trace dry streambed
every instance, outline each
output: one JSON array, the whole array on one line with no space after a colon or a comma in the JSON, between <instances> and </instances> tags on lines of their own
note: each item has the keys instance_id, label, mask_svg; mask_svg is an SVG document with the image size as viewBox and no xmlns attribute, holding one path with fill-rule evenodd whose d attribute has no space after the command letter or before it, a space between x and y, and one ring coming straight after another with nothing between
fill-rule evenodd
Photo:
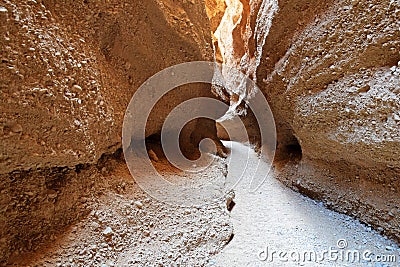
<instances>
[{"instance_id":1,"label":"dry streambed","mask_svg":"<svg viewBox=\"0 0 400 267\"><path fill-rule=\"evenodd\" d=\"M228 181L240 175L246 165L242 182L235 189L235 204L229 216L224 202L219 206L206 205L193 208L178 208L155 201L142 191L132 179L123 162L117 162L113 172L103 178L102 196L91 200L92 210L88 216L70 227L49 244L44 244L38 252L15 260L15 265L44 266L239 266L293 266L301 264L288 257L288 262L282 262L273 252L302 253L315 250L320 260L324 250L371 252L370 258L379 255L395 255L397 263L374 263L363 260L356 263L344 260L340 261L329 261L327 253L324 260L318 263L305 261L307 266L397 266L399 259L400 249L395 243L381 236L370 228L347 216L328 210L319 203L313 201L283 186L272 177L268 177L266 181L256 193L249 194L244 184L253 174L257 164L266 164L260 168L267 168L266 163L260 162L253 150L246 146L236 143L226 143L231 149L231 155L228 159ZM218 159L208 172L223 177L226 162ZM161 159L158 163L170 180L179 179L179 175ZM347 246L342 249L338 248L344 244ZM243 161L248 158L247 164Z\"/></svg>"},{"instance_id":2,"label":"dry streambed","mask_svg":"<svg viewBox=\"0 0 400 267\"><path fill-rule=\"evenodd\" d=\"M131 177L124 162L114 162L113 170L109 175L105 175L99 183L103 183L101 197L91 199L91 211L89 215L59 234L54 241L43 245L41 249L34 254L23 255L18 259L14 259L14 266L165 266L201 266L206 264L211 256L219 252L227 242L233 230L229 219L229 215L224 205L207 205L190 208L180 208L159 202L153 199L140 189ZM161 159L156 165L162 166L166 178L170 180L185 178L191 179L193 177L183 177ZM224 179L225 162L221 158L210 169L210 173L214 173Z\"/></svg>"},{"instance_id":3,"label":"dry streambed","mask_svg":"<svg viewBox=\"0 0 400 267\"><path fill-rule=\"evenodd\" d=\"M254 151L243 145L236 143L227 143L231 148L231 154L236 156L228 158L228 179L240 175L243 170L243 159L249 159L242 181L235 189L235 198L236 204L231 214L234 230L234 236L231 242L217 255L209 262L209 266L296 266L300 265L313 266L398 266L400 259L400 249L395 243L381 236L369 227L347 216L326 209L323 205L285 187L271 176L267 178L266 182L253 194L248 193L246 186L258 164L262 164L261 168L267 169L267 164L259 161ZM333 251L337 250L339 258L341 252L355 251L360 253L361 260L353 262L352 258L334 261L336 257L334 251L331 258L329 253L322 256L324 250L329 250ZM369 262L362 259L362 254L369 251L372 253L367 258L375 259L375 255L395 255L396 263ZM303 260L302 255L310 251L316 251L320 262ZM277 254L281 252L288 254L282 257ZM346 247L340 249L341 245Z\"/></svg>"}]
</instances>

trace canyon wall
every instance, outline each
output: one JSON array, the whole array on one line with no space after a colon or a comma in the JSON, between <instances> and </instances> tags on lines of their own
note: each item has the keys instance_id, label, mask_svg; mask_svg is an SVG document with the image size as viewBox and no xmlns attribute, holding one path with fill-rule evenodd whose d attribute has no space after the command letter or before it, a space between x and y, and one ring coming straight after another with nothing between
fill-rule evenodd
<instances>
[{"instance_id":1,"label":"canyon wall","mask_svg":"<svg viewBox=\"0 0 400 267\"><path fill-rule=\"evenodd\" d=\"M252 31L253 37L261 34L266 27L256 27L260 22L273 19L267 37L262 47L262 55L255 71L257 84L268 99L275 117L278 138L276 158L279 179L292 188L323 202L329 207L356 217L395 239L400 240L400 223L398 219L400 212L400 132L400 64L400 37L398 17L400 13L399 3L395 1L292 1L286 0L278 1L278 11L272 14L261 10L262 6L274 2L265 0L251 16L256 16L256 23L247 31ZM252 128L256 124L250 115L242 119L253 121L245 124ZM236 42L248 43L247 38L237 37ZM236 65L246 73L249 66ZM261 47L255 44L255 51ZM239 36L232 31L231 36Z\"/></svg>"},{"instance_id":2,"label":"canyon wall","mask_svg":"<svg viewBox=\"0 0 400 267\"><path fill-rule=\"evenodd\" d=\"M206 5L199 0L104 1L66 1L44 0L6 1L0 7L1 32L0 135L0 258L6 260L13 251L16 257L25 249L33 249L36 244L85 213L84 196L92 193L93 181L99 172L107 172L103 158L120 148L122 121L126 106L137 88L150 76L167 67L181 62L212 59L240 69L251 79L255 81L269 101L276 120L278 140L276 161L279 179L292 188L323 202L329 207L356 217L391 237L400 239L399 204L400 143L399 26L400 7L397 1L370 1L348 0L336 1L206 0ZM180 88L170 93L155 106L146 129L146 136L158 135L164 119L171 109L184 100L200 96L213 97L209 85L197 84ZM258 130L251 111L245 111L244 101L253 94L227 71L223 73L230 83L220 95L231 104L231 113L241 113L253 141L257 142ZM195 130L197 137L216 137L214 121L198 120L187 131L185 146L197 146L191 137Z\"/></svg>"},{"instance_id":3,"label":"canyon wall","mask_svg":"<svg viewBox=\"0 0 400 267\"><path fill-rule=\"evenodd\" d=\"M125 110L136 89L148 78L164 68L183 62L199 60L213 60L209 25L204 4L201 0L175 1L168 0L132 1L55 1L49 0L5 1L0 5L1 33L0 136L0 192L0 259L7 259L11 251L18 254L18 248L30 248L49 235L55 229L62 227L78 217L81 211L81 197L90 192L97 169L89 166L98 166L100 157L115 152L121 145L122 122ZM171 92L156 105L148 121L146 137L159 133L164 119L171 109L184 100L199 96L213 97L209 85L197 84L190 86L184 86ZM182 139L186 142L185 146L196 145L191 143L191 134L195 129L197 136L216 137L215 123L208 120L197 120Z\"/></svg>"},{"instance_id":4,"label":"canyon wall","mask_svg":"<svg viewBox=\"0 0 400 267\"><path fill-rule=\"evenodd\" d=\"M0 157L0 173L7 173L11 171L57 166L74 166L81 163L94 163L105 153L113 152L120 145L121 125L126 106L136 89L149 77L168 66L188 61L213 59L208 23L203 4L188 1L179 6L174 1L148 1L133 4L129 2L109 2L105 3L68 1L61 3L57 1L29 1L15 3L7 2L2 13L2 72L2 100L1 111L2 149ZM195 85L185 94L178 92L173 93L156 107L148 125L148 136L158 132L167 108L193 96L200 95L211 96L207 87Z\"/></svg>"},{"instance_id":5,"label":"canyon wall","mask_svg":"<svg viewBox=\"0 0 400 267\"><path fill-rule=\"evenodd\" d=\"M301 148L302 158L298 164L288 165L287 170L282 172L281 179L287 184L314 198L324 201L328 206L356 217L398 240L400 236L398 216L400 212L399 194L400 164L400 139L399 128L400 92L399 65L400 35L398 27L399 4L392 1L340 1L333 4L323 13L312 8L319 4L306 3L305 9L299 9L300 16L297 20L287 22L278 15L275 19L263 51L263 59L257 72L261 88L270 101L278 122L278 156L290 157L291 149L298 142ZM305 24L304 29L281 36L283 29L294 28ZM291 40L285 44L286 51L277 49L282 40ZM281 15L286 18L290 14L283 14L288 8L282 3ZM278 37L273 34L279 32Z\"/></svg>"}]
</instances>

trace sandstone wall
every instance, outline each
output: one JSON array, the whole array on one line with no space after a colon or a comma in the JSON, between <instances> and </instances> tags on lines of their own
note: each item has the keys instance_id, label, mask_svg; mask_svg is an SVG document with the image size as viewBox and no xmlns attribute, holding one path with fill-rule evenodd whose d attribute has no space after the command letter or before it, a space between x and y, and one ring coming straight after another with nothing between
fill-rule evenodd
<instances>
[{"instance_id":1,"label":"sandstone wall","mask_svg":"<svg viewBox=\"0 0 400 267\"><path fill-rule=\"evenodd\" d=\"M55 166L74 166L80 163L92 163L97 161L102 154L114 151L120 145L121 122L128 102L137 88L149 77L166 67L186 61L212 59L212 50L208 23L203 4L188 1L178 5L173 1L143 1L135 3L130 2L112 1L101 4L91 1L68 1L60 3L59 1L33 1L13 3L6 1L2 13L2 49L1 114L1 134L2 142L0 158L0 173L7 173L14 170L25 170ZM156 108L148 126L148 135L154 134L159 131L163 115L167 113L168 106L174 107L178 103L192 96L210 94L205 86L194 86L183 94L179 91L172 94Z\"/></svg>"},{"instance_id":2,"label":"sandstone wall","mask_svg":"<svg viewBox=\"0 0 400 267\"><path fill-rule=\"evenodd\" d=\"M400 163L400 120L399 116L400 104L399 55L400 45L400 33L398 29L399 3L394 1L355 1L279 1L279 11L275 16L263 50L262 60L257 69L257 81L270 103L276 119L278 135L277 160L292 158L294 153L300 154L301 161L287 164L281 171L280 178L288 185L326 203L330 207L357 217L396 239L400 239L399 222L396 218L400 211L399 195Z\"/></svg>"},{"instance_id":3,"label":"sandstone wall","mask_svg":"<svg viewBox=\"0 0 400 267\"><path fill-rule=\"evenodd\" d=\"M11 251L17 253L19 248L30 248L41 239L45 239L51 231L67 224L82 213L80 198L90 192L97 169L90 164L96 165L102 155L113 153L121 146L122 121L126 107L135 91L146 79L164 68L183 62L197 60L212 60L211 37L204 4L202 0L178 1L167 0L125 1L57 1L47 0L11 1L5 0L0 6L1 31L0 134L0 211L0 259L6 259ZM210 85L199 84L180 88L170 93L156 106L147 126L147 136L158 133L165 117L173 107L184 100L198 96L212 97ZM197 136L216 137L215 123L205 120L197 120L183 139L190 143L190 135L195 129L199 129Z\"/></svg>"},{"instance_id":4,"label":"sandstone wall","mask_svg":"<svg viewBox=\"0 0 400 267\"><path fill-rule=\"evenodd\" d=\"M278 1L278 11L273 13L274 1L241 1L242 6L232 18L239 18L234 28L226 28L230 47L236 52L221 58L251 77L255 72L257 84L268 100L274 115L277 128L277 149L275 159L278 167L278 178L289 186L325 203L329 207L356 217L396 239L400 238L398 215L400 211L400 182L400 82L399 78L400 70L400 37L398 17L400 13L399 3L394 1L296 1L286 0ZM257 135L257 124L249 111L247 116L241 116L253 141ZM252 95L236 86L242 98L230 98L230 102L241 101ZM262 49L262 57L254 62L243 60L257 56L258 49ZM268 34L264 42L254 42ZM228 87L228 95L235 96L233 92ZM221 137L228 138L220 128ZM222 98L227 98L227 94L221 93ZM247 71L253 67L257 68L252 72ZM221 25L230 25L224 20ZM273 19L269 29L268 22ZM240 106L234 108L240 110Z\"/></svg>"}]
</instances>

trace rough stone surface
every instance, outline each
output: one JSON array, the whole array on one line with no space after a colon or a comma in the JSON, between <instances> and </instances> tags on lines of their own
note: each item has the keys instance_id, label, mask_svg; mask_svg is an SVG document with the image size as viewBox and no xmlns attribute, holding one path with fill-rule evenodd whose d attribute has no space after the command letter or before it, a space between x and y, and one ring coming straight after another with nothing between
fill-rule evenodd
<instances>
[{"instance_id":1,"label":"rough stone surface","mask_svg":"<svg viewBox=\"0 0 400 267\"><path fill-rule=\"evenodd\" d=\"M148 78L166 67L187 61L212 59L211 38L203 1L177 3L169 0L136 2L128 1L109 1L102 3L94 1L50 1L5 1L1 18L3 22L1 26L1 68L0 131L1 138L0 173L58 166L74 166L81 163L94 163L105 153L112 153L120 146L122 120L127 105L136 89ZM180 102L195 96L212 96L208 85L195 85L171 92L156 106L147 126L147 136L158 133L165 115ZM204 122L203 130L212 133L216 129Z\"/></svg>"},{"instance_id":2,"label":"rough stone surface","mask_svg":"<svg viewBox=\"0 0 400 267\"><path fill-rule=\"evenodd\" d=\"M211 39L208 21L203 1L185 1L179 2L167 0L157 1L73 1L31 0L2 1L0 9L1 54L0 109L0 260L6 260L11 251L18 254L20 249L32 249L52 231L68 224L85 214L87 207L85 199L90 194L97 172L107 176L111 170L103 164L104 155L114 153L121 145L122 122L126 107L135 91L144 81L157 72L172 65L188 61L212 59ZM148 121L146 137L160 132L163 120L170 110L182 101L198 96L213 97L209 85L197 84L175 89L157 104ZM197 136L215 138L216 132L214 122L200 119L192 123L184 137L186 147L197 141L190 138L192 132L196 129Z\"/></svg>"},{"instance_id":3,"label":"rough stone surface","mask_svg":"<svg viewBox=\"0 0 400 267\"><path fill-rule=\"evenodd\" d=\"M400 95L399 64L400 36L398 20L400 9L398 1L349 1L326 1L322 4L316 1L279 1L279 10L275 15L263 49L262 59L257 69L257 80L259 86L269 101L276 120L278 140L277 160L280 161L281 172L278 177L288 185L305 194L325 201L332 208L347 213L375 226L396 239L399 239L398 220L380 214L399 207L400 140L399 131L399 111ZM379 204L370 204L377 200L373 194L367 193L377 191L381 197ZM291 159L295 161L294 165L284 163Z\"/></svg>"},{"instance_id":4,"label":"rough stone surface","mask_svg":"<svg viewBox=\"0 0 400 267\"><path fill-rule=\"evenodd\" d=\"M39 265L62 266L89 265L114 266L140 263L146 261L194 265L205 264L206 258L218 251L229 238L231 230L221 207L184 210L171 209L147 199L132 181L126 169L116 174L116 167L106 154L115 152L120 146L122 120L125 109L135 90L149 77L164 68L180 62L212 59L210 29L203 1L197 0L104 1L64 1L46 0L6 1L0 5L1 56L0 113L0 265L9 261L23 266L32 260ZM228 7L230 20L225 29L231 31L231 40L225 36L214 38L215 58L218 62L230 62L256 81L270 102L277 123L278 137L277 177L287 185L303 194L322 201L329 207L357 218L399 242L400 108L400 62L399 2L390 0L380 1L345 0L320 2L307 0L261 1L231 1L229 6L218 0L207 0L207 13L211 21L211 30L216 33ZM159 102L150 116L146 136L156 136L167 113L180 102L196 96L211 96L210 86L196 84L178 89ZM197 137L216 136L214 122L199 120L191 124L184 139L188 146L194 129ZM243 109L243 100L252 94L239 86L220 93L237 110ZM256 142L258 130L250 112L244 119L251 135L250 142ZM85 216L69 233L60 234L66 226ZM208 178L214 178L225 171L221 164ZM44 247L49 242L60 241L55 251ZM156 254L160 248L172 250L167 254ZM206 223L213 226L206 231L201 227ZM211 240L204 244L204 236L212 236ZM27 253L42 248L36 255ZM279 10L275 12L275 3L279 3ZM130 247L126 255L120 253ZM181 258L185 254L193 257Z\"/></svg>"},{"instance_id":5,"label":"rough stone surface","mask_svg":"<svg viewBox=\"0 0 400 267\"><path fill-rule=\"evenodd\" d=\"M373 121L374 116L386 116L397 111L397 107L387 103L366 107L356 107L357 102L352 102L358 93L366 101L375 102L376 89L364 95L372 79L377 79L374 74L381 67L389 68L397 64L399 60L399 33L397 29L396 15L399 11L398 3L389 1L364 3L355 1L342 1L334 4L331 8L321 15L311 13L312 20L302 31L292 32L292 36L286 36L292 40L288 48L273 61L274 69L271 68L269 47L269 40L274 41L273 26L264 49L264 58L258 70L258 80L263 82L262 89L268 97L282 124L286 123L291 131L299 138L305 148L304 155L312 154L308 149L315 138L306 137L310 132L310 128L306 126L300 127L306 121L298 113L306 108L304 103L312 99L317 99L320 94L335 92L329 99L336 98L333 103L328 99L312 106L308 105L311 113L316 114L322 111L317 107L331 105L330 110L335 109L336 114L330 114L329 119L335 117L335 123L327 123L324 128L325 132L341 123L347 124L351 127L351 119L347 120L354 109L361 108L360 114L354 115L365 122ZM393 78L376 82L375 89L385 86L385 90L393 97L392 102L398 102L399 96L395 91L399 84L392 73ZM321 150L321 146L314 146L314 151L332 151L329 145ZM286 26L285 22L275 19L276 27ZM326 140L333 139L321 133L317 139ZM385 112L381 114L378 106L384 106ZM349 146L344 142L338 142L342 148ZM312 129L311 133L318 134L320 129ZM354 96L350 90L358 88ZM370 124L371 132L377 127ZM285 133L286 128L280 127L281 132ZM358 151L363 151L365 147L361 145ZM382 149L380 153L391 153ZM310 121L309 125L314 125L315 121ZM282 137L283 147L286 141ZM350 113L345 114L350 107Z\"/></svg>"},{"instance_id":6,"label":"rough stone surface","mask_svg":"<svg viewBox=\"0 0 400 267\"><path fill-rule=\"evenodd\" d=\"M66 227L62 227L62 220L58 227L49 230L45 224L42 229L37 229L37 237L28 243L28 236L20 234L16 239L8 241L7 245L12 253L8 262L10 266L151 266L157 265L174 266L205 266L211 256L222 250L232 233L233 229L224 203L187 208L178 207L166 204L152 198L138 186L132 178L122 158L110 158L104 161L108 173L103 174L101 170L103 165L82 171L81 179L85 177L84 172L90 172L92 176L92 185L80 199L79 206L84 215L78 220L74 220ZM173 182L183 179L190 179L199 178L199 174L183 174L167 162L166 158L160 158L159 162L155 165L166 178ZM219 158L202 179L225 179L226 163L225 159ZM67 194L61 192L58 201L62 201ZM6 257L2 257L0 263L3 267ZM57 203L53 203L47 208L58 207ZM34 208L40 211L41 207L35 203ZM21 207L20 213L28 212Z\"/></svg>"}]
</instances>

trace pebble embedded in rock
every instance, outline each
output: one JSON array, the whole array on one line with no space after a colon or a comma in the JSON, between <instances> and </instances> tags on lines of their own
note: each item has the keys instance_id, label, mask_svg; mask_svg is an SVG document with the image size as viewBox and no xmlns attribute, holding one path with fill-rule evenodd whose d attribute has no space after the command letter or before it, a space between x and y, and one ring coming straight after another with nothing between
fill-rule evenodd
<instances>
[{"instance_id":1,"label":"pebble embedded in rock","mask_svg":"<svg viewBox=\"0 0 400 267\"><path fill-rule=\"evenodd\" d=\"M19 133L23 131L21 130L23 130L21 125L19 124L15 124L11 127L11 131L14 133Z\"/></svg>"},{"instance_id":2,"label":"pebble embedded in rock","mask_svg":"<svg viewBox=\"0 0 400 267\"><path fill-rule=\"evenodd\" d=\"M75 92L77 92L82 91L82 87L76 84L72 86L72 90Z\"/></svg>"},{"instance_id":3,"label":"pebble embedded in rock","mask_svg":"<svg viewBox=\"0 0 400 267\"><path fill-rule=\"evenodd\" d=\"M106 236L111 236L113 233L113 231L111 227L105 227L107 228L103 231L103 235Z\"/></svg>"},{"instance_id":4,"label":"pebble embedded in rock","mask_svg":"<svg viewBox=\"0 0 400 267\"><path fill-rule=\"evenodd\" d=\"M366 85L358 89L358 92L361 93L365 93L369 91L370 90L370 86L368 85Z\"/></svg>"},{"instance_id":5,"label":"pebble embedded in rock","mask_svg":"<svg viewBox=\"0 0 400 267\"><path fill-rule=\"evenodd\" d=\"M143 205L141 201L135 201L134 203L137 208L142 209L143 207Z\"/></svg>"}]
</instances>

